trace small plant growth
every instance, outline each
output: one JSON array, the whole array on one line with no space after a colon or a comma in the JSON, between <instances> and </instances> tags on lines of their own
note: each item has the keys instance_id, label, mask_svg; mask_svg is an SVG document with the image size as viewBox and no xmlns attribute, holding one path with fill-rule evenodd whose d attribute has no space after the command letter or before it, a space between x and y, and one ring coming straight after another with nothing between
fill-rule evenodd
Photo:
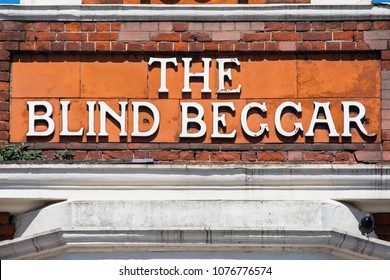
<instances>
[{"instance_id":1,"label":"small plant growth","mask_svg":"<svg viewBox=\"0 0 390 280\"><path fill-rule=\"evenodd\" d=\"M71 150L65 149L66 150L58 151L55 155L55 159L60 160L73 160L74 156L74 154Z\"/></svg>"},{"instance_id":2,"label":"small plant growth","mask_svg":"<svg viewBox=\"0 0 390 280\"><path fill-rule=\"evenodd\" d=\"M0 148L0 161L27 161L42 160L46 160L46 156L42 155L42 151L40 150L29 150L30 145L28 145L23 143L19 146L13 145L6 145L2 144Z\"/></svg>"}]
</instances>

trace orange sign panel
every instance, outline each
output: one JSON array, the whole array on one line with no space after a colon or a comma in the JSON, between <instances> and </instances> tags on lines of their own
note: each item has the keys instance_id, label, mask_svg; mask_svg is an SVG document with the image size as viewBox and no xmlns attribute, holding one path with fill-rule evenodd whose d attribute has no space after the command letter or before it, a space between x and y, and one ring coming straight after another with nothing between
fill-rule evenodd
<instances>
[{"instance_id":1,"label":"orange sign panel","mask_svg":"<svg viewBox=\"0 0 390 280\"><path fill-rule=\"evenodd\" d=\"M237 143L373 142L380 141L380 63L377 56L370 54L265 54L230 56L195 56L91 55L61 54L39 55L22 54L14 56L12 68L11 119L10 136L11 142L33 141L38 142L168 142Z\"/></svg>"}]
</instances>

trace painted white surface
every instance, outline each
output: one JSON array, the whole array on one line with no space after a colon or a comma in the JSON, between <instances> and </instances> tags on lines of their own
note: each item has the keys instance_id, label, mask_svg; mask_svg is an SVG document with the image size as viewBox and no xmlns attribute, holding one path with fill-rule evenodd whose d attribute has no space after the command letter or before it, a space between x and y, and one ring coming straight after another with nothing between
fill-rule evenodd
<instances>
[{"instance_id":1,"label":"painted white surface","mask_svg":"<svg viewBox=\"0 0 390 280\"><path fill-rule=\"evenodd\" d=\"M42 4L49 5L74 5L81 4L81 0L21 0L21 4L34 5L44 5ZM353 4L369 4L372 2L369 0L311 0L312 5L313 4L328 5L334 5Z\"/></svg>"},{"instance_id":2,"label":"painted white surface","mask_svg":"<svg viewBox=\"0 0 390 280\"><path fill-rule=\"evenodd\" d=\"M390 243L376 239L374 234L368 239L360 234L357 224L363 213L352 207L333 201L151 201L89 201L81 200L55 204L42 209L15 217L18 238L0 243L0 259L85 258L97 259L102 258L124 258L157 257L156 251L164 258L202 258L221 257L221 252L225 252L225 258L243 258L243 252L260 253L257 258L278 258L295 259L309 258L390 259ZM124 254L132 251L132 255Z\"/></svg>"},{"instance_id":3,"label":"painted white surface","mask_svg":"<svg viewBox=\"0 0 390 280\"><path fill-rule=\"evenodd\" d=\"M86 200L123 200L124 198L138 201L143 200L240 200L244 201L253 200L330 200L347 201L351 204L358 206L362 211L375 212L390 212L390 166L360 165L226 165L220 166L168 165L76 164L57 164L29 165L7 164L0 167L0 211L10 212L16 214L32 210L47 204L60 201L85 199Z\"/></svg>"},{"instance_id":4,"label":"painted white surface","mask_svg":"<svg viewBox=\"0 0 390 280\"><path fill-rule=\"evenodd\" d=\"M300 5L107 5L95 5L91 6L87 5L32 6L16 5L0 6L0 20L26 20L33 21L37 20L44 21L48 20L55 21L152 21L170 21L174 18L177 21L286 21L286 19L293 21L356 20L388 20L390 13L389 6L356 5L309 5L304 4Z\"/></svg>"}]
</instances>

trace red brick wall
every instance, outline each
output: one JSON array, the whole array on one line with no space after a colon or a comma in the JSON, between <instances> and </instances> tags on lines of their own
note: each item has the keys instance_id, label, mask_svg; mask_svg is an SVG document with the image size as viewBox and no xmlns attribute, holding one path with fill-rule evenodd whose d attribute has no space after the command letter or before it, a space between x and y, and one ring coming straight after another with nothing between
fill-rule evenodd
<instances>
[{"instance_id":1,"label":"red brick wall","mask_svg":"<svg viewBox=\"0 0 390 280\"><path fill-rule=\"evenodd\" d=\"M380 239L388 241L390 241L390 213L377 213L379 214L375 214L374 218L375 224L375 231Z\"/></svg>"},{"instance_id":2,"label":"red brick wall","mask_svg":"<svg viewBox=\"0 0 390 280\"><path fill-rule=\"evenodd\" d=\"M152 158L161 163L260 163L276 162L281 163L373 163L390 161L390 53L388 43L390 38L389 21L307 22L9 22L0 22L0 108L0 140L5 143L9 142L10 60L13 55L19 53L48 53L55 52L76 54L111 53L134 53L146 55L157 55L173 51L196 54L200 52L229 54L262 53L349 53L354 52L375 54L382 59L382 100L381 143L329 143L237 144L215 143L211 144L193 143L89 143L32 143L32 148L43 149L49 159L53 158L55 151L67 148L73 150L78 160Z\"/></svg>"},{"instance_id":3,"label":"red brick wall","mask_svg":"<svg viewBox=\"0 0 390 280\"><path fill-rule=\"evenodd\" d=\"M6 240L13 239L13 237L15 230L14 226L10 224L10 217L9 213L1 212L0 213L0 241Z\"/></svg>"}]
</instances>

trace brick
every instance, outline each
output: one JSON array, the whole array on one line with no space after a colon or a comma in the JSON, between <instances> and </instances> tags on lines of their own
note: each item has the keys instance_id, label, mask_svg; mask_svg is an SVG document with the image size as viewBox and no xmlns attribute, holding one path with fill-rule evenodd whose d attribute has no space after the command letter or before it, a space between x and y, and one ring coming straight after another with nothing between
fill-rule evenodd
<instances>
[{"instance_id":1,"label":"brick","mask_svg":"<svg viewBox=\"0 0 390 280\"><path fill-rule=\"evenodd\" d=\"M32 33L28 33L26 37L26 40L31 41L55 41L57 36L58 35L54 32L30 32Z\"/></svg>"},{"instance_id":2,"label":"brick","mask_svg":"<svg viewBox=\"0 0 390 280\"><path fill-rule=\"evenodd\" d=\"M121 26L120 31L126 31L124 32L133 31L140 31L141 29L141 23L139 22L128 22L126 23L122 23ZM152 29L152 31L154 31L157 29Z\"/></svg>"},{"instance_id":3,"label":"brick","mask_svg":"<svg viewBox=\"0 0 390 280\"><path fill-rule=\"evenodd\" d=\"M206 43L208 42L204 43L204 50L207 51L218 51L218 44L216 43Z\"/></svg>"},{"instance_id":4,"label":"brick","mask_svg":"<svg viewBox=\"0 0 390 280\"><path fill-rule=\"evenodd\" d=\"M299 151L288 151L287 154L287 159L290 161L301 161L303 158L303 152Z\"/></svg>"},{"instance_id":5,"label":"brick","mask_svg":"<svg viewBox=\"0 0 390 280\"><path fill-rule=\"evenodd\" d=\"M26 34L23 32L1 32L0 35L0 41L21 41L25 39Z\"/></svg>"},{"instance_id":6,"label":"brick","mask_svg":"<svg viewBox=\"0 0 390 280\"><path fill-rule=\"evenodd\" d=\"M237 51L243 51L245 52L250 50L249 45L249 43L246 43L242 42L240 43L236 43L234 48L236 52Z\"/></svg>"},{"instance_id":7,"label":"brick","mask_svg":"<svg viewBox=\"0 0 390 280\"><path fill-rule=\"evenodd\" d=\"M338 31L342 30L342 23L338 22L328 22L327 24L326 22L327 29L325 30L332 31Z\"/></svg>"},{"instance_id":8,"label":"brick","mask_svg":"<svg viewBox=\"0 0 390 280\"><path fill-rule=\"evenodd\" d=\"M152 33L151 40L154 41L165 41L176 42L180 41L180 34L178 33L154 33L153 35Z\"/></svg>"},{"instance_id":9,"label":"brick","mask_svg":"<svg viewBox=\"0 0 390 280\"><path fill-rule=\"evenodd\" d=\"M194 33L188 32L184 32L186 33L181 33L181 41L186 42L194 42L195 40L196 34Z\"/></svg>"},{"instance_id":10,"label":"brick","mask_svg":"<svg viewBox=\"0 0 390 280\"><path fill-rule=\"evenodd\" d=\"M110 31L111 29L111 24L108 22L99 22L97 23L96 24L96 31L100 32L105 31Z\"/></svg>"},{"instance_id":11,"label":"brick","mask_svg":"<svg viewBox=\"0 0 390 280\"><path fill-rule=\"evenodd\" d=\"M158 49L157 43L153 42L147 42L149 43L144 43L143 46L143 50L146 51L157 51Z\"/></svg>"},{"instance_id":12,"label":"brick","mask_svg":"<svg viewBox=\"0 0 390 280\"><path fill-rule=\"evenodd\" d=\"M353 21L345 21L347 22L343 22L343 30L346 31L353 31L357 29L357 22Z\"/></svg>"},{"instance_id":13,"label":"brick","mask_svg":"<svg viewBox=\"0 0 390 280\"><path fill-rule=\"evenodd\" d=\"M333 162L335 158L333 154L329 152L305 152L304 155L304 159L310 161L329 162Z\"/></svg>"},{"instance_id":14,"label":"brick","mask_svg":"<svg viewBox=\"0 0 390 280\"><path fill-rule=\"evenodd\" d=\"M65 51L65 42L51 42L50 45L50 50L53 51ZM21 44L21 49L22 47L22 42Z\"/></svg>"},{"instance_id":15,"label":"brick","mask_svg":"<svg viewBox=\"0 0 390 280\"><path fill-rule=\"evenodd\" d=\"M28 23L24 24L24 26L20 28L21 30L32 31L40 31L42 32L51 30L50 29L50 24L46 22L42 23L43 22L36 22L34 23Z\"/></svg>"},{"instance_id":16,"label":"brick","mask_svg":"<svg viewBox=\"0 0 390 280\"><path fill-rule=\"evenodd\" d=\"M357 30L363 31L367 31L372 29L373 25L373 23L369 21L366 21L362 22L358 22L357 25Z\"/></svg>"},{"instance_id":17,"label":"brick","mask_svg":"<svg viewBox=\"0 0 390 280\"><path fill-rule=\"evenodd\" d=\"M80 42L66 42L65 45L65 50L68 51L79 51L81 50L81 46ZM38 46L37 49L38 51Z\"/></svg>"},{"instance_id":18,"label":"brick","mask_svg":"<svg viewBox=\"0 0 390 280\"><path fill-rule=\"evenodd\" d=\"M95 50L95 43L89 42L81 42L81 51L86 52L94 52ZM117 44L119 44L118 42Z\"/></svg>"},{"instance_id":19,"label":"brick","mask_svg":"<svg viewBox=\"0 0 390 280\"><path fill-rule=\"evenodd\" d=\"M365 42L357 42L356 45L356 50L369 50L371 49L369 45Z\"/></svg>"},{"instance_id":20,"label":"brick","mask_svg":"<svg viewBox=\"0 0 390 280\"><path fill-rule=\"evenodd\" d=\"M0 131L0 140L4 141L8 141L9 139L9 132L7 131Z\"/></svg>"},{"instance_id":21,"label":"brick","mask_svg":"<svg viewBox=\"0 0 390 280\"><path fill-rule=\"evenodd\" d=\"M127 150L128 148L128 144L126 143L97 143L97 149L100 150L106 150L104 151L111 150Z\"/></svg>"},{"instance_id":22,"label":"brick","mask_svg":"<svg viewBox=\"0 0 390 280\"><path fill-rule=\"evenodd\" d=\"M313 22L312 25L312 31L325 31L327 28L327 26L325 22Z\"/></svg>"},{"instance_id":23,"label":"brick","mask_svg":"<svg viewBox=\"0 0 390 280\"><path fill-rule=\"evenodd\" d=\"M333 51L337 51L341 50L341 43L339 42L326 42L325 46L326 50Z\"/></svg>"},{"instance_id":24,"label":"brick","mask_svg":"<svg viewBox=\"0 0 390 280\"><path fill-rule=\"evenodd\" d=\"M5 224L0 224L0 235L5 236L13 236L15 232L15 227L13 225Z\"/></svg>"},{"instance_id":25,"label":"brick","mask_svg":"<svg viewBox=\"0 0 390 280\"><path fill-rule=\"evenodd\" d=\"M10 216L10 214L5 212L0 212L0 225L4 225L9 224Z\"/></svg>"},{"instance_id":26,"label":"brick","mask_svg":"<svg viewBox=\"0 0 390 280\"><path fill-rule=\"evenodd\" d=\"M18 22L14 22L6 21L7 22L3 22L2 30L5 31L19 31L21 29L22 23Z\"/></svg>"},{"instance_id":27,"label":"brick","mask_svg":"<svg viewBox=\"0 0 390 280\"><path fill-rule=\"evenodd\" d=\"M66 32L62 33L59 33L57 37L58 37L57 40L62 41L86 41L87 39L87 33L71 33Z\"/></svg>"},{"instance_id":28,"label":"brick","mask_svg":"<svg viewBox=\"0 0 390 280\"><path fill-rule=\"evenodd\" d=\"M382 159L382 153L378 151L357 151L354 153L358 162L380 162Z\"/></svg>"},{"instance_id":29,"label":"brick","mask_svg":"<svg viewBox=\"0 0 390 280\"><path fill-rule=\"evenodd\" d=\"M383 40L366 40L366 42L369 46L371 50L386 50L387 48L387 41Z\"/></svg>"},{"instance_id":30,"label":"brick","mask_svg":"<svg viewBox=\"0 0 390 280\"><path fill-rule=\"evenodd\" d=\"M279 51L279 43L275 42L266 42L265 45L265 50L268 51Z\"/></svg>"},{"instance_id":31,"label":"brick","mask_svg":"<svg viewBox=\"0 0 390 280\"><path fill-rule=\"evenodd\" d=\"M10 106L9 102L5 101L0 101L0 111L7 111L9 110L9 106Z\"/></svg>"},{"instance_id":32,"label":"brick","mask_svg":"<svg viewBox=\"0 0 390 280\"><path fill-rule=\"evenodd\" d=\"M188 30L195 31L199 30L203 30L204 29L203 27L203 23L201 22L190 22L188 25Z\"/></svg>"},{"instance_id":33,"label":"brick","mask_svg":"<svg viewBox=\"0 0 390 280\"><path fill-rule=\"evenodd\" d=\"M172 22L160 22L159 25L159 31L170 32L173 30L173 26ZM188 30L188 26L187 24L187 28Z\"/></svg>"},{"instance_id":34,"label":"brick","mask_svg":"<svg viewBox=\"0 0 390 280\"><path fill-rule=\"evenodd\" d=\"M20 45L20 50L23 51L31 51L35 50L35 43L33 42L21 42Z\"/></svg>"},{"instance_id":35,"label":"brick","mask_svg":"<svg viewBox=\"0 0 390 280\"><path fill-rule=\"evenodd\" d=\"M114 32L99 32L97 33L88 33L88 41L116 41L118 38L118 33Z\"/></svg>"},{"instance_id":36,"label":"brick","mask_svg":"<svg viewBox=\"0 0 390 280\"><path fill-rule=\"evenodd\" d=\"M190 51L195 52L199 52L204 50L203 45L203 43L197 42L190 42L192 43L188 43L189 52Z\"/></svg>"},{"instance_id":37,"label":"brick","mask_svg":"<svg viewBox=\"0 0 390 280\"><path fill-rule=\"evenodd\" d=\"M212 152L210 155L210 157L211 161L226 162L239 162L241 157L239 152Z\"/></svg>"},{"instance_id":38,"label":"brick","mask_svg":"<svg viewBox=\"0 0 390 280\"><path fill-rule=\"evenodd\" d=\"M224 31L220 32L212 32L212 40L215 41L236 41L240 40L241 35L240 32L235 31L229 32Z\"/></svg>"},{"instance_id":39,"label":"brick","mask_svg":"<svg viewBox=\"0 0 390 280\"><path fill-rule=\"evenodd\" d=\"M127 46L127 50L133 52L138 52L142 51L143 47L141 43L128 43Z\"/></svg>"},{"instance_id":40,"label":"brick","mask_svg":"<svg viewBox=\"0 0 390 280\"><path fill-rule=\"evenodd\" d=\"M377 21L373 22L373 29L376 30L388 30L390 27L390 22L386 21Z\"/></svg>"},{"instance_id":41,"label":"brick","mask_svg":"<svg viewBox=\"0 0 390 280\"><path fill-rule=\"evenodd\" d=\"M0 81L9 81L9 72L0 72Z\"/></svg>"},{"instance_id":42,"label":"brick","mask_svg":"<svg viewBox=\"0 0 390 280\"><path fill-rule=\"evenodd\" d=\"M137 30L146 31L154 31L158 30L158 22L141 22L141 23L140 29Z\"/></svg>"},{"instance_id":43,"label":"brick","mask_svg":"<svg viewBox=\"0 0 390 280\"><path fill-rule=\"evenodd\" d=\"M390 51L386 50L387 51L383 51L382 50L381 55L382 60L390 60Z\"/></svg>"},{"instance_id":44,"label":"brick","mask_svg":"<svg viewBox=\"0 0 390 280\"><path fill-rule=\"evenodd\" d=\"M87 160L98 160L103 158L102 152L98 151L88 151L87 154L84 159Z\"/></svg>"},{"instance_id":45,"label":"brick","mask_svg":"<svg viewBox=\"0 0 390 280\"><path fill-rule=\"evenodd\" d=\"M81 31L88 32L92 32L96 31L96 23L82 22L81 25Z\"/></svg>"},{"instance_id":46,"label":"brick","mask_svg":"<svg viewBox=\"0 0 390 280\"><path fill-rule=\"evenodd\" d=\"M330 32L312 32L308 33L303 33L302 37L304 41L327 41L332 40L332 33Z\"/></svg>"},{"instance_id":47,"label":"brick","mask_svg":"<svg viewBox=\"0 0 390 280\"><path fill-rule=\"evenodd\" d=\"M196 41L203 42L209 42L211 41L211 37L210 33L196 33L194 37L195 42Z\"/></svg>"},{"instance_id":48,"label":"brick","mask_svg":"<svg viewBox=\"0 0 390 280\"><path fill-rule=\"evenodd\" d=\"M104 153L103 151L102 158L105 159L132 159L133 157L133 151L105 151Z\"/></svg>"},{"instance_id":49,"label":"brick","mask_svg":"<svg viewBox=\"0 0 390 280\"><path fill-rule=\"evenodd\" d=\"M119 35L119 41L149 41L150 37L150 34L147 32L120 32Z\"/></svg>"},{"instance_id":50,"label":"brick","mask_svg":"<svg viewBox=\"0 0 390 280\"><path fill-rule=\"evenodd\" d=\"M81 24L77 22L72 22L74 23L66 23L65 28L66 31L71 32L79 32L80 30L80 28Z\"/></svg>"},{"instance_id":51,"label":"brick","mask_svg":"<svg viewBox=\"0 0 390 280\"><path fill-rule=\"evenodd\" d=\"M309 22L297 22L296 25L296 31L310 31L311 29L311 23Z\"/></svg>"},{"instance_id":52,"label":"brick","mask_svg":"<svg viewBox=\"0 0 390 280\"><path fill-rule=\"evenodd\" d=\"M250 22L236 22L235 25L235 30L250 30Z\"/></svg>"},{"instance_id":53,"label":"brick","mask_svg":"<svg viewBox=\"0 0 390 280\"><path fill-rule=\"evenodd\" d=\"M354 32L350 31L346 32L334 32L333 35L333 40L339 40L350 41L354 39Z\"/></svg>"},{"instance_id":54,"label":"brick","mask_svg":"<svg viewBox=\"0 0 390 280\"><path fill-rule=\"evenodd\" d=\"M19 49L19 42L5 42L3 45L4 50L11 51L18 51Z\"/></svg>"},{"instance_id":55,"label":"brick","mask_svg":"<svg viewBox=\"0 0 390 280\"><path fill-rule=\"evenodd\" d=\"M219 51L226 51L230 52L234 51L234 44L232 43L220 43L219 46Z\"/></svg>"},{"instance_id":56,"label":"brick","mask_svg":"<svg viewBox=\"0 0 390 280\"><path fill-rule=\"evenodd\" d=\"M150 158L149 153L149 151L134 151L133 156L134 159L143 159Z\"/></svg>"},{"instance_id":57,"label":"brick","mask_svg":"<svg viewBox=\"0 0 390 280\"><path fill-rule=\"evenodd\" d=\"M241 155L241 160L244 162L255 162L257 161L257 157L256 152L243 152Z\"/></svg>"},{"instance_id":58,"label":"brick","mask_svg":"<svg viewBox=\"0 0 390 280\"><path fill-rule=\"evenodd\" d=\"M50 32L63 32L65 29L65 24L63 23L57 22L53 22L55 23L50 23Z\"/></svg>"},{"instance_id":59,"label":"brick","mask_svg":"<svg viewBox=\"0 0 390 280\"><path fill-rule=\"evenodd\" d=\"M0 51L0 61L5 60L9 60L10 58L10 52L8 51Z\"/></svg>"},{"instance_id":60,"label":"brick","mask_svg":"<svg viewBox=\"0 0 390 280\"><path fill-rule=\"evenodd\" d=\"M4 62L0 62L0 71L9 71L10 69L10 63L8 62L2 61Z\"/></svg>"},{"instance_id":61,"label":"brick","mask_svg":"<svg viewBox=\"0 0 390 280\"><path fill-rule=\"evenodd\" d=\"M390 61L382 61L381 64L383 70L386 69L386 70L390 70Z\"/></svg>"},{"instance_id":62,"label":"brick","mask_svg":"<svg viewBox=\"0 0 390 280\"><path fill-rule=\"evenodd\" d=\"M251 22L251 26L250 29L254 31L264 31L265 29L265 23L263 22Z\"/></svg>"},{"instance_id":63,"label":"brick","mask_svg":"<svg viewBox=\"0 0 390 280\"><path fill-rule=\"evenodd\" d=\"M0 121L0 130L9 130L9 122L7 121Z\"/></svg>"},{"instance_id":64,"label":"brick","mask_svg":"<svg viewBox=\"0 0 390 280\"><path fill-rule=\"evenodd\" d=\"M261 33L243 34L243 35L241 39L243 41L249 42L258 41L270 41L271 37L271 34L269 33L259 32Z\"/></svg>"},{"instance_id":65,"label":"brick","mask_svg":"<svg viewBox=\"0 0 390 280\"><path fill-rule=\"evenodd\" d=\"M212 31L216 31L220 30L220 23L215 23L213 22L209 23L205 22L204 24L203 22L203 30Z\"/></svg>"},{"instance_id":66,"label":"brick","mask_svg":"<svg viewBox=\"0 0 390 280\"><path fill-rule=\"evenodd\" d=\"M110 29L111 27L110 31L116 31L114 32L120 31L122 23L120 22L111 22L110 27L111 25Z\"/></svg>"},{"instance_id":67,"label":"brick","mask_svg":"<svg viewBox=\"0 0 390 280\"><path fill-rule=\"evenodd\" d=\"M97 42L95 43L96 51L110 51L111 47L110 42Z\"/></svg>"},{"instance_id":68,"label":"brick","mask_svg":"<svg viewBox=\"0 0 390 280\"><path fill-rule=\"evenodd\" d=\"M149 154L150 158L153 158L154 160L161 161L167 161L178 160L179 158L179 153L176 151L150 151Z\"/></svg>"},{"instance_id":69,"label":"brick","mask_svg":"<svg viewBox=\"0 0 390 280\"><path fill-rule=\"evenodd\" d=\"M390 31L364 31L363 34L365 40L390 40Z\"/></svg>"},{"instance_id":70,"label":"brick","mask_svg":"<svg viewBox=\"0 0 390 280\"><path fill-rule=\"evenodd\" d=\"M279 22L267 22L266 24L265 22L265 26L264 29L270 31L277 31L281 30L281 23Z\"/></svg>"},{"instance_id":71,"label":"brick","mask_svg":"<svg viewBox=\"0 0 390 280\"><path fill-rule=\"evenodd\" d=\"M210 159L210 153L205 151L201 151L203 152L196 152L195 155L195 159L198 161L209 161Z\"/></svg>"},{"instance_id":72,"label":"brick","mask_svg":"<svg viewBox=\"0 0 390 280\"><path fill-rule=\"evenodd\" d=\"M174 46L174 51L181 52L187 52L188 50L188 43L182 42L175 42L173 48Z\"/></svg>"},{"instance_id":73,"label":"brick","mask_svg":"<svg viewBox=\"0 0 390 280\"><path fill-rule=\"evenodd\" d=\"M347 152L338 152L340 153L336 153L335 160L337 162L350 162L351 156L351 154Z\"/></svg>"},{"instance_id":74,"label":"brick","mask_svg":"<svg viewBox=\"0 0 390 280\"><path fill-rule=\"evenodd\" d=\"M168 52L173 51L173 43L169 42L160 42L159 41L158 46L159 51L164 51Z\"/></svg>"},{"instance_id":75,"label":"brick","mask_svg":"<svg viewBox=\"0 0 390 280\"><path fill-rule=\"evenodd\" d=\"M126 44L122 42L111 42L111 51L119 52L126 51Z\"/></svg>"},{"instance_id":76,"label":"brick","mask_svg":"<svg viewBox=\"0 0 390 280\"><path fill-rule=\"evenodd\" d=\"M341 50L352 51L356 49L356 46L354 42L341 42Z\"/></svg>"},{"instance_id":77,"label":"brick","mask_svg":"<svg viewBox=\"0 0 390 280\"><path fill-rule=\"evenodd\" d=\"M287 157L287 153L285 152L258 152L257 155L258 162L259 161L276 162L285 161Z\"/></svg>"},{"instance_id":78,"label":"brick","mask_svg":"<svg viewBox=\"0 0 390 280\"><path fill-rule=\"evenodd\" d=\"M279 42L279 50L284 51L296 51L296 43L294 42Z\"/></svg>"},{"instance_id":79,"label":"brick","mask_svg":"<svg viewBox=\"0 0 390 280\"><path fill-rule=\"evenodd\" d=\"M179 152L179 159L182 160L194 160L195 156L194 152L192 151L183 151Z\"/></svg>"},{"instance_id":80,"label":"brick","mask_svg":"<svg viewBox=\"0 0 390 280\"><path fill-rule=\"evenodd\" d=\"M250 50L253 51L264 51L265 49L265 43L263 42L254 42L250 43Z\"/></svg>"},{"instance_id":81,"label":"brick","mask_svg":"<svg viewBox=\"0 0 390 280\"><path fill-rule=\"evenodd\" d=\"M188 23L186 22L177 22L173 23L173 28L172 26L173 31L178 32L183 32L188 30Z\"/></svg>"},{"instance_id":82,"label":"brick","mask_svg":"<svg viewBox=\"0 0 390 280\"><path fill-rule=\"evenodd\" d=\"M50 42L35 42L35 50L40 51L46 51L50 50Z\"/></svg>"}]
</instances>

